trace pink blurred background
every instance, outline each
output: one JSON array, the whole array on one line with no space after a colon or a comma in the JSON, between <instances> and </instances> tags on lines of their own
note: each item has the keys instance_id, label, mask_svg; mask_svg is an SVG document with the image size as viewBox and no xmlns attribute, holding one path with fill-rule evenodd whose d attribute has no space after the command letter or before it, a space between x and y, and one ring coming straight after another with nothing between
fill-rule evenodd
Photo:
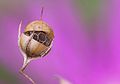
<instances>
[{"instance_id":1,"label":"pink blurred background","mask_svg":"<svg viewBox=\"0 0 120 84\"><path fill-rule=\"evenodd\" d=\"M26 25L30 22L35 20L40 19L40 11L42 6L44 6L44 10L43 19L45 21L50 25L51 25L55 33L55 37L52 49L48 55L41 59L36 60L31 62L26 69L26 73L32 77L36 82L38 84L60 84L58 76L59 76L71 82L71 84L120 84L120 0L0 0L0 84L32 84L28 80L19 74L18 72L22 65L23 61L23 57L18 48L18 43L17 45L18 37L17 39L18 31L18 26L21 20L23 21L22 30L23 32Z\"/></svg>"}]
</instances>

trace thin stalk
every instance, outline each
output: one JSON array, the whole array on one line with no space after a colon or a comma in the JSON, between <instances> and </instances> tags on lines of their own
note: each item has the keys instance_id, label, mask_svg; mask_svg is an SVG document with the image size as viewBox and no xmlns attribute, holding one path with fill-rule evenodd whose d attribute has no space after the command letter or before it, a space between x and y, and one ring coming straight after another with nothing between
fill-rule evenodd
<instances>
[{"instance_id":1,"label":"thin stalk","mask_svg":"<svg viewBox=\"0 0 120 84\"><path fill-rule=\"evenodd\" d=\"M31 59L25 58L24 56L24 62L22 68L18 71L26 78L33 84L35 84L34 80L31 78L25 73L24 72L28 64L30 63Z\"/></svg>"},{"instance_id":2,"label":"thin stalk","mask_svg":"<svg viewBox=\"0 0 120 84\"><path fill-rule=\"evenodd\" d=\"M41 8L40 20L42 20L43 13L44 9L44 7Z\"/></svg>"}]
</instances>

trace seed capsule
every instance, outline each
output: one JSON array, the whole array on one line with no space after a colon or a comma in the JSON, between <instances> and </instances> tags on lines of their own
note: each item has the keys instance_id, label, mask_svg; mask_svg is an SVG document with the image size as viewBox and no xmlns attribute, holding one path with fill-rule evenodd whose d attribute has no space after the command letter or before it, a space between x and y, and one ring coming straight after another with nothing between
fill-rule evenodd
<instances>
[{"instance_id":1,"label":"seed capsule","mask_svg":"<svg viewBox=\"0 0 120 84\"><path fill-rule=\"evenodd\" d=\"M36 58L37 57L41 57L45 55L51 48L52 43L54 36L53 31L48 24L44 22L41 20L39 21L34 21L27 25L27 27L26 27L24 32L22 34L20 38L20 46L23 52L26 53L27 56L30 57Z\"/></svg>"},{"instance_id":2,"label":"seed capsule","mask_svg":"<svg viewBox=\"0 0 120 84\"><path fill-rule=\"evenodd\" d=\"M44 56L51 50L52 45L54 37L54 33L50 26L45 22L42 19L38 20L32 22L27 25L23 33L21 33L21 29L22 21L19 26L18 39L18 45L21 52L24 58L24 62L22 68L20 69L20 73L30 80L33 83L31 84L35 84L35 82L27 75L23 72L30 61ZM42 8L41 15L42 15L43 10Z\"/></svg>"}]
</instances>

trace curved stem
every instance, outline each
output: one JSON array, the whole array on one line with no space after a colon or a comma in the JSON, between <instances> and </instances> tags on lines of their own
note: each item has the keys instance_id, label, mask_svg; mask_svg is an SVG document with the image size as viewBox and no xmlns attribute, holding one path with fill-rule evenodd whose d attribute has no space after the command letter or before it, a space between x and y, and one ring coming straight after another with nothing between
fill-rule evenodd
<instances>
[{"instance_id":1,"label":"curved stem","mask_svg":"<svg viewBox=\"0 0 120 84\"><path fill-rule=\"evenodd\" d=\"M32 79L33 78L31 78L21 70L20 69L20 73L30 81L31 81L32 84L36 84L35 83Z\"/></svg>"},{"instance_id":2,"label":"curved stem","mask_svg":"<svg viewBox=\"0 0 120 84\"><path fill-rule=\"evenodd\" d=\"M35 84L35 83L32 78L30 78L26 73L25 75L24 71L27 66L29 62L30 64L31 59L25 58L24 57L24 62L22 68L18 71L26 78L33 84Z\"/></svg>"}]
</instances>

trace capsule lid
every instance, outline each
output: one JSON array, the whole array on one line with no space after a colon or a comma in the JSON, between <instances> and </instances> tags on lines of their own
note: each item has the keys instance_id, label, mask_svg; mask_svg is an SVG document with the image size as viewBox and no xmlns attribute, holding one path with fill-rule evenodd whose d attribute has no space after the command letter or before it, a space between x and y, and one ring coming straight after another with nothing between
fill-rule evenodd
<instances>
[{"instance_id":1,"label":"capsule lid","mask_svg":"<svg viewBox=\"0 0 120 84\"><path fill-rule=\"evenodd\" d=\"M45 22L42 20L38 20L34 21L28 24L25 29L25 32L30 31L42 31L47 33L50 37L54 38L54 33L50 26Z\"/></svg>"}]
</instances>

